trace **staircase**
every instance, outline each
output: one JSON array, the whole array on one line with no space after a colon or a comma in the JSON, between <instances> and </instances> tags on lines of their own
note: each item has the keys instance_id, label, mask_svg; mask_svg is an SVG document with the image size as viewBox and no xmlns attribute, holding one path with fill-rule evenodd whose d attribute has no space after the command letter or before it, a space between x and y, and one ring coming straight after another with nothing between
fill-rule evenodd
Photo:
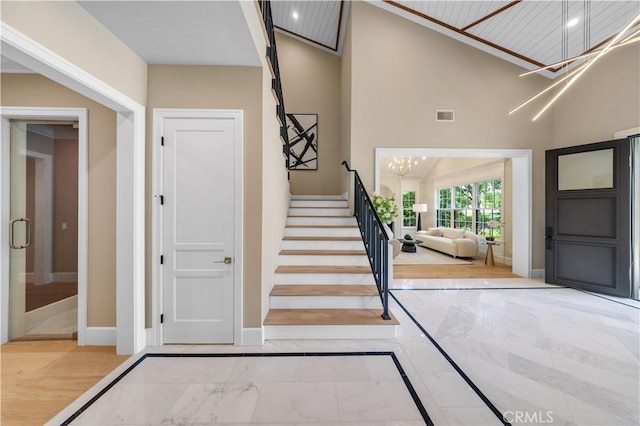
<instances>
[{"instance_id":1,"label":"staircase","mask_svg":"<svg viewBox=\"0 0 640 426\"><path fill-rule=\"evenodd\" d=\"M341 196L313 196L293 195L291 201L285 232L270 298L270 310L264 322L265 339L346 339L369 338L394 338L397 321L393 315L389 321L381 319L382 305L356 220L350 213L346 199Z\"/></svg>"}]
</instances>

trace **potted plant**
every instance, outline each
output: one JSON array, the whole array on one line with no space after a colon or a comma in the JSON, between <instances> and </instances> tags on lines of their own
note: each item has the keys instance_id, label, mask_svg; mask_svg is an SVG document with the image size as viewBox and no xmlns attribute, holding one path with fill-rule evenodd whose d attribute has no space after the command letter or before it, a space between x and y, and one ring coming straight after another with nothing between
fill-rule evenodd
<instances>
[{"instance_id":1,"label":"potted plant","mask_svg":"<svg viewBox=\"0 0 640 426\"><path fill-rule=\"evenodd\" d=\"M491 234L487 236L485 236L486 241L487 241L491 242L495 240L495 236L493 234L493 229L502 227L505 225L499 220L489 220L491 221L487 222L487 226L491 229Z\"/></svg>"},{"instance_id":2,"label":"potted plant","mask_svg":"<svg viewBox=\"0 0 640 426\"><path fill-rule=\"evenodd\" d=\"M398 215L398 208L396 203L394 197L384 197L378 194L374 194L372 198L372 203L378 216L383 223L387 224L391 224Z\"/></svg>"}]
</instances>

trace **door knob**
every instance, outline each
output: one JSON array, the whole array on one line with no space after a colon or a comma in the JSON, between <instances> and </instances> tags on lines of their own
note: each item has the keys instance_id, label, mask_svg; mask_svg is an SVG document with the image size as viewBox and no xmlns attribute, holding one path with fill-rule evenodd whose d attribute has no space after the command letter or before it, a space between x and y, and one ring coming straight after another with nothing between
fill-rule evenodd
<instances>
[{"instance_id":1,"label":"door knob","mask_svg":"<svg viewBox=\"0 0 640 426\"><path fill-rule=\"evenodd\" d=\"M218 261L214 261L213 263L217 263L230 264L232 263L232 257L226 257L222 260Z\"/></svg>"}]
</instances>

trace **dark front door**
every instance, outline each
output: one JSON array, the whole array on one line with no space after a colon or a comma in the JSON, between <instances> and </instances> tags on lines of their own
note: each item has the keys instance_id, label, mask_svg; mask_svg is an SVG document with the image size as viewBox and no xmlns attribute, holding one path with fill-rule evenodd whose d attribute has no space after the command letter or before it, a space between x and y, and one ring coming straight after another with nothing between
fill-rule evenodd
<instances>
[{"instance_id":1,"label":"dark front door","mask_svg":"<svg viewBox=\"0 0 640 426\"><path fill-rule=\"evenodd\" d=\"M630 139L617 140L546 151L546 169L545 278L548 283L559 284L604 294L626 297L631 297L631 194Z\"/></svg>"}]
</instances>

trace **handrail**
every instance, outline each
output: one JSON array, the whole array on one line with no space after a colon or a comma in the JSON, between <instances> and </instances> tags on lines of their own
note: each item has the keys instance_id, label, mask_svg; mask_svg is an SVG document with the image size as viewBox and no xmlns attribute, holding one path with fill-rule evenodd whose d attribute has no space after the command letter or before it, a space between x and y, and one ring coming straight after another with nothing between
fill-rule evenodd
<instances>
[{"instance_id":1,"label":"handrail","mask_svg":"<svg viewBox=\"0 0 640 426\"><path fill-rule=\"evenodd\" d=\"M259 0L258 3L261 11L267 34L269 44L266 49L266 56L269 61L273 74L272 85L272 89L277 100L276 115L280 123L280 136L283 142L283 153L287 170L289 170L289 155L290 147L286 125L286 112L285 108L278 59L276 44L274 26L272 16L271 5L269 0Z\"/></svg>"},{"instance_id":2,"label":"handrail","mask_svg":"<svg viewBox=\"0 0 640 426\"><path fill-rule=\"evenodd\" d=\"M389 254L388 245L389 238L357 171L350 168L347 162L345 160L340 164L344 165L348 172L354 173L354 210L356 218L367 253L368 258L373 272L382 302L383 308L382 318L386 320L391 320L388 309L388 296Z\"/></svg>"}]
</instances>

